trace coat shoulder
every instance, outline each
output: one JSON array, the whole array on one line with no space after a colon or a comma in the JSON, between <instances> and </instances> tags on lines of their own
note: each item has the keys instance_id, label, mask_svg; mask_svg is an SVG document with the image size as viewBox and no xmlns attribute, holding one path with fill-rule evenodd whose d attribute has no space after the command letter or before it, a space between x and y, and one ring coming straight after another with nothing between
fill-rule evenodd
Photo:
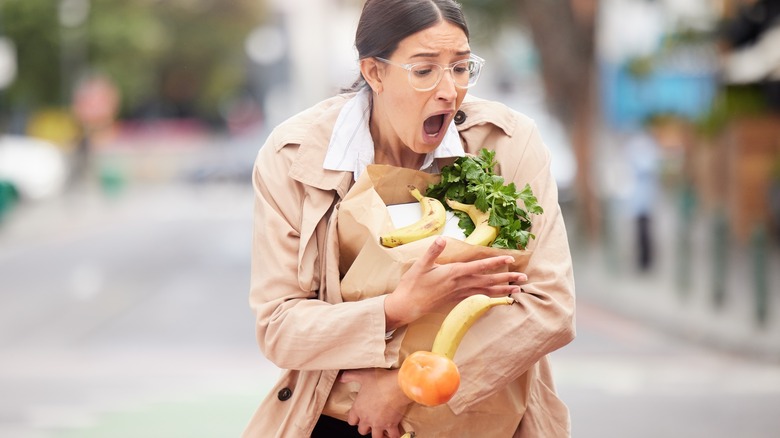
<instances>
[{"instance_id":1,"label":"coat shoulder","mask_svg":"<svg viewBox=\"0 0 780 438\"><path fill-rule=\"evenodd\" d=\"M463 113L456 122L458 130L462 132L476 128L491 129L501 129L506 135L512 136L533 130L535 123L531 118L501 102L483 99L477 97L468 96L459 109Z\"/></svg>"},{"instance_id":2,"label":"coat shoulder","mask_svg":"<svg viewBox=\"0 0 780 438\"><path fill-rule=\"evenodd\" d=\"M277 151L289 145L300 144L311 134L311 130L313 126L320 125L324 119L335 119L343 106L352 96L345 94L340 94L322 101L294 115L277 125L273 130L269 138L275 139L272 146Z\"/></svg>"},{"instance_id":3,"label":"coat shoulder","mask_svg":"<svg viewBox=\"0 0 780 438\"><path fill-rule=\"evenodd\" d=\"M480 148L487 144L498 146L502 145L510 145L514 148L521 147L527 143L537 129L535 121L526 115L500 102L468 96L460 107L459 122L455 123L469 153L474 153Z\"/></svg>"}]
</instances>

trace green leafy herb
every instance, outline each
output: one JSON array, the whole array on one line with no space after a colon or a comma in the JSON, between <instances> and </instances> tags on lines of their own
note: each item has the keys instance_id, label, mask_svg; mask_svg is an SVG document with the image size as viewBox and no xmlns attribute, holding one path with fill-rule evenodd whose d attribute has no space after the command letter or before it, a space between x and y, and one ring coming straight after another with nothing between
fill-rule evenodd
<instances>
[{"instance_id":1,"label":"green leafy herb","mask_svg":"<svg viewBox=\"0 0 780 438\"><path fill-rule=\"evenodd\" d=\"M500 227L498 236L491 247L517 249L526 247L530 239L536 236L530 232L531 224L530 215L544 213L528 184L518 193L514 183L505 184L504 178L494 173L495 163L495 152L483 148L477 156L466 156L458 158L453 164L443 167L441 171L441 179L439 183L429 185L426 196L437 198L446 205L445 199L451 199L466 204L473 204L482 211L490 211L489 225ZM474 224L465 212L453 211L459 218L459 225L467 236L474 230ZM524 208L520 207L518 201L522 201Z\"/></svg>"}]
</instances>

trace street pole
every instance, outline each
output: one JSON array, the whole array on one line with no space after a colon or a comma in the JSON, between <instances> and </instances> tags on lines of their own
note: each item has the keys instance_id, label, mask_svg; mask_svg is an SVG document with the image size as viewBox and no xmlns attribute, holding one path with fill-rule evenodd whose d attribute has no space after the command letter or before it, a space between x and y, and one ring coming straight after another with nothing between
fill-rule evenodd
<instances>
[{"instance_id":1,"label":"street pole","mask_svg":"<svg viewBox=\"0 0 780 438\"><path fill-rule=\"evenodd\" d=\"M759 327L763 328L766 326L769 315L769 301L767 243L767 233L765 227L761 224L755 224L751 238L751 255L753 270L754 306L756 322Z\"/></svg>"},{"instance_id":2,"label":"street pole","mask_svg":"<svg viewBox=\"0 0 780 438\"><path fill-rule=\"evenodd\" d=\"M726 287L728 264L729 246L729 229L726 214L722 209L718 209L715 213L712 226L711 246L712 276L712 300L713 304L716 309L721 309L724 304L726 296Z\"/></svg>"},{"instance_id":3,"label":"street pole","mask_svg":"<svg viewBox=\"0 0 780 438\"><path fill-rule=\"evenodd\" d=\"M58 12L60 36L61 101L63 106L68 106L71 99L71 94L75 84L87 64L87 54L86 31L85 26L89 16L91 4L89 0L60 0Z\"/></svg>"},{"instance_id":4,"label":"street pole","mask_svg":"<svg viewBox=\"0 0 780 438\"><path fill-rule=\"evenodd\" d=\"M88 62L87 57L87 47L85 26L90 14L90 0L60 0L58 12L60 36L60 54L61 104L64 108L70 108L76 83L79 78L83 73ZM81 129L81 137L78 142L76 156L76 161L73 171L72 181L76 182L82 179L88 165L90 157L89 133L82 124Z\"/></svg>"}]
</instances>

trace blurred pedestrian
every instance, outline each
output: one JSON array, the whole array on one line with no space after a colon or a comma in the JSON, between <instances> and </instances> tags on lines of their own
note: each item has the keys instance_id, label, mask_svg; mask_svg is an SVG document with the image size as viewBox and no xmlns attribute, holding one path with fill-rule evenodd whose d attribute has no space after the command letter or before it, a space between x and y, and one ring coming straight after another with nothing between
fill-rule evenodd
<instances>
[{"instance_id":1,"label":"blurred pedestrian","mask_svg":"<svg viewBox=\"0 0 780 438\"><path fill-rule=\"evenodd\" d=\"M634 218L636 258L636 267L643 272L648 271L653 267L655 249L653 225L653 212L657 209L659 178L659 144L653 133L657 122L653 117L649 117L628 140L626 146L627 159L631 170L630 208Z\"/></svg>"},{"instance_id":2,"label":"blurred pedestrian","mask_svg":"<svg viewBox=\"0 0 780 438\"><path fill-rule=\"evenodd\" d=\"M92 157L95 148L104 145L114 134L116 117L118 113L121 99L118 89L110 78L100 74L94 74L83 78L78 84L75 90L71 109L75 118L79 123L82 133L77 145L73 174L74 182L78 182L85 177L92 164Z\"/></svg>"},{"instance_id":3,"label":"blurred pedestrian","mask_svg":"<svg viewBox=\"0 0 780 438\"><path fill-rule=\"evenodd\" d=\"M256 315L256 337L265 356L284 371L245 430L244 437L349 437L366 435L397 438L415 424L418 437L569 437L569 411L556 394L547 354L569 343L574 337L574 287L570 253L550 166L550 156L532 120L503 105L466 96L479 77L484 61L470 51L468 28L458 3L452 0L370 0L365 3L355 36L361 76L351 91L325 100L275 128L257 156L253 177L255 203L250 304ZM545 213L533 219L535 238L528 248L533 254L524 272L495 272L510 262L511 257L499 256L464 263L436 264L447 240L439 237L408 270L393 289L378 297L354 301L344 300L340 288L339 246L337 228L339 202L369 164L384 164L435 173L459 156L476 153L483 147L495 149L500 174L520 187L529 182ZM513 297L519 304L481 320L481 341L459 349L456 361L463 377L458 393L446 404L431 409L412 404L397 384L399 353L407 324L476 293ZM331 396L346 385L359 388L347 411L332 409ZM409 418L413 411L421 413L416 424Z\"/></svg>"}]
</instances>

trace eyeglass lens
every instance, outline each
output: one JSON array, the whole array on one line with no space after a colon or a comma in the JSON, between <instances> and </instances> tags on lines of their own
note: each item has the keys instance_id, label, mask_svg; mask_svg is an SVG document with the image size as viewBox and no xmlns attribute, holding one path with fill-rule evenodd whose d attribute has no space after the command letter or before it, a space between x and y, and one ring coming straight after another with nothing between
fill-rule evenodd
<instances>
[{"instance_id":1,"label":"eyeglass lens","mask_svg":"<svg viewBox=\"0 0 780 438\"><path fill-rule=\"evenodd\" d=\"M473 60L466 60L455 63L450 67L445 68L437 64L419 64L414 66L409 72L409 77L411 85L415 88L421 90L425 90L430 89L436 86L443 76L445 69L449 69L451 73L455 85L463 88L467 88L475 84L479 76L480 70L480 64Z\"/></svg>"}]
</instances>

